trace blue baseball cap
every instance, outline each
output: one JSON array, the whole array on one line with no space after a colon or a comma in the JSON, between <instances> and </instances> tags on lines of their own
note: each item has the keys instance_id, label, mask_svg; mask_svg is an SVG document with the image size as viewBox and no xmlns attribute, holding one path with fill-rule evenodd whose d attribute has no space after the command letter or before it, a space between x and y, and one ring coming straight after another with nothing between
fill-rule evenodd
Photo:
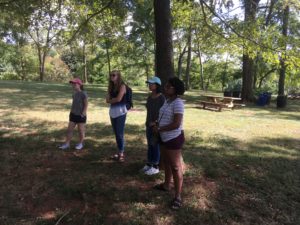
<instances>
[{"instance_id":1,"label":"blue baseball cap","mask_svg":"<svg viewBox=\"0 0 300 225\"><path fill-rule=\"evenodd\" d=\"M155 76L151 78L146 81L146 83L156 84L161 85L161 81L159 77L157 77Z\"/></svg>"}]
</instances>

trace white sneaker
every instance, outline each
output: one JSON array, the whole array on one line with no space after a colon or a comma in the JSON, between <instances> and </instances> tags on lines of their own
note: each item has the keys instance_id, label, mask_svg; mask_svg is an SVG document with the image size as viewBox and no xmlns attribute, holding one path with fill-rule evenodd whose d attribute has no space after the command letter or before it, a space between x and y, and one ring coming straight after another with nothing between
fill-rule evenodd
<instances>
[{"instance_id":1,"label":"white sneaker","mask_svg":"<svg viewBox=\"0 0 300 225\"><path fill-rule=\"evenodd\" d=\"M144 173L147 175L154 175L159 173L159 169L152 167Z\"/></svg>"},{"instance_id":2,"label":"white sneaker","mask_svg":"<svg viewBox=\"0 0 300 225\"><path fill-rule=\"evenodd\" d=\"M141 170L141 172L145 172L144 173L150 169L152 168L152 167L146 164Z\"/></svg>"},{"instance_id":3,"label":"white sneaker","mask_svg":"<svg viewBox=\"0 0 300 225\"><path fill-rule=\"evenodd\" d=\"M65 143L61 145L60 144L59 149L64 150L70 148L70 145L66 143Z\"/></svg>"},{"instance_id":4,"label":"white sneaker","mask_svg":"<svg viewBox=\"0 0 300 225\"><path fill-rule=\"evenodd\" d=\"M75 149L77 150L81 150L83 148L83 144L82 143L78 143L77 145L76 143Z\"/></svg>"}]
</instances>

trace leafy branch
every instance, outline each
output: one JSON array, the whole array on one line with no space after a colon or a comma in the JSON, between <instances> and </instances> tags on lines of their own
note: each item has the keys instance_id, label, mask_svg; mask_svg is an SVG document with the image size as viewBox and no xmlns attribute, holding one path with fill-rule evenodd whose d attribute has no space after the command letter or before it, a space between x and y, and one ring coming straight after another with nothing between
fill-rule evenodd
<instances>
[{"instance_id":1,"label":"leafy branch","mask_svg":"<svg viewBox=\"0 0 300 225\"><path fill-rule=\"evenodd\" d=\"M68 41L67 40L67 44L71 44L71 42L73 42L77 35L82 29L84 27L88 24L91 19L100 14L109 7L110 7L113 2L113 0L110 0L108 3L99 10L96 12L92 14L88 15L87 19L82 23L79 26Z\"/></svg>"}]
</instances>

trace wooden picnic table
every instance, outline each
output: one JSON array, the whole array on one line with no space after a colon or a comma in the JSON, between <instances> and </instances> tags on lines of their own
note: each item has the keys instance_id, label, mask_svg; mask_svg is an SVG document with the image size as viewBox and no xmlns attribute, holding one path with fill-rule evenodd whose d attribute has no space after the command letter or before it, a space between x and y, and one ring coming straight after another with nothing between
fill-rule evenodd
<instances>
[{"instance_id":1,"label":"wooden picnic table","mask_svg":"<svg viewBox=\"0 0 300 225\"><path fill-rule=\"evenodd\" d=\"M215 108L219 111L223 110L221 109L224 108L230 108L232 109L238 106L244 106L244 104L238 104L233 101L240 101L241 99L242 98L232 97L219 96L211 95L202 95L208 100L206 101L201 101L199 102L203 105L203 109L204 109L208 106L214 107Z\"/></svg>"}]
</instances>

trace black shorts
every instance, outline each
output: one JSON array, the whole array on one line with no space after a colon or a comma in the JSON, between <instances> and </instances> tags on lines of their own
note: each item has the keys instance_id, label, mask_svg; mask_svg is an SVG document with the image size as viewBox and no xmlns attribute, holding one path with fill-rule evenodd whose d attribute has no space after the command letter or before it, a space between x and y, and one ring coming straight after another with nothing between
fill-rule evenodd
<instances>
[{"instance_id":1,"label":"black shorts","mask_svg":"<svg viewBox=\"0 0 300 225\"><path fill-rule=\"evenodd\" d=\"M165 142L160 141L162 142L160 144L165 148L171 150L180 150L182 147L185 141L184 133L182 130L182 133L177 137L173 139L169 140Z\"/></svg>"},{"instance_id":2,"label":"black shorts","mask_svg":"<svg viewBox=\"0 0 300 225\"><path fill-rule=\"evenodd\" d=\"M87 118L86 116L76 115L72 113L70 113L69 117L69 121L72 122L77 123L75 124L80 123L86 123Z\"/></svg>"}]
</instances>

